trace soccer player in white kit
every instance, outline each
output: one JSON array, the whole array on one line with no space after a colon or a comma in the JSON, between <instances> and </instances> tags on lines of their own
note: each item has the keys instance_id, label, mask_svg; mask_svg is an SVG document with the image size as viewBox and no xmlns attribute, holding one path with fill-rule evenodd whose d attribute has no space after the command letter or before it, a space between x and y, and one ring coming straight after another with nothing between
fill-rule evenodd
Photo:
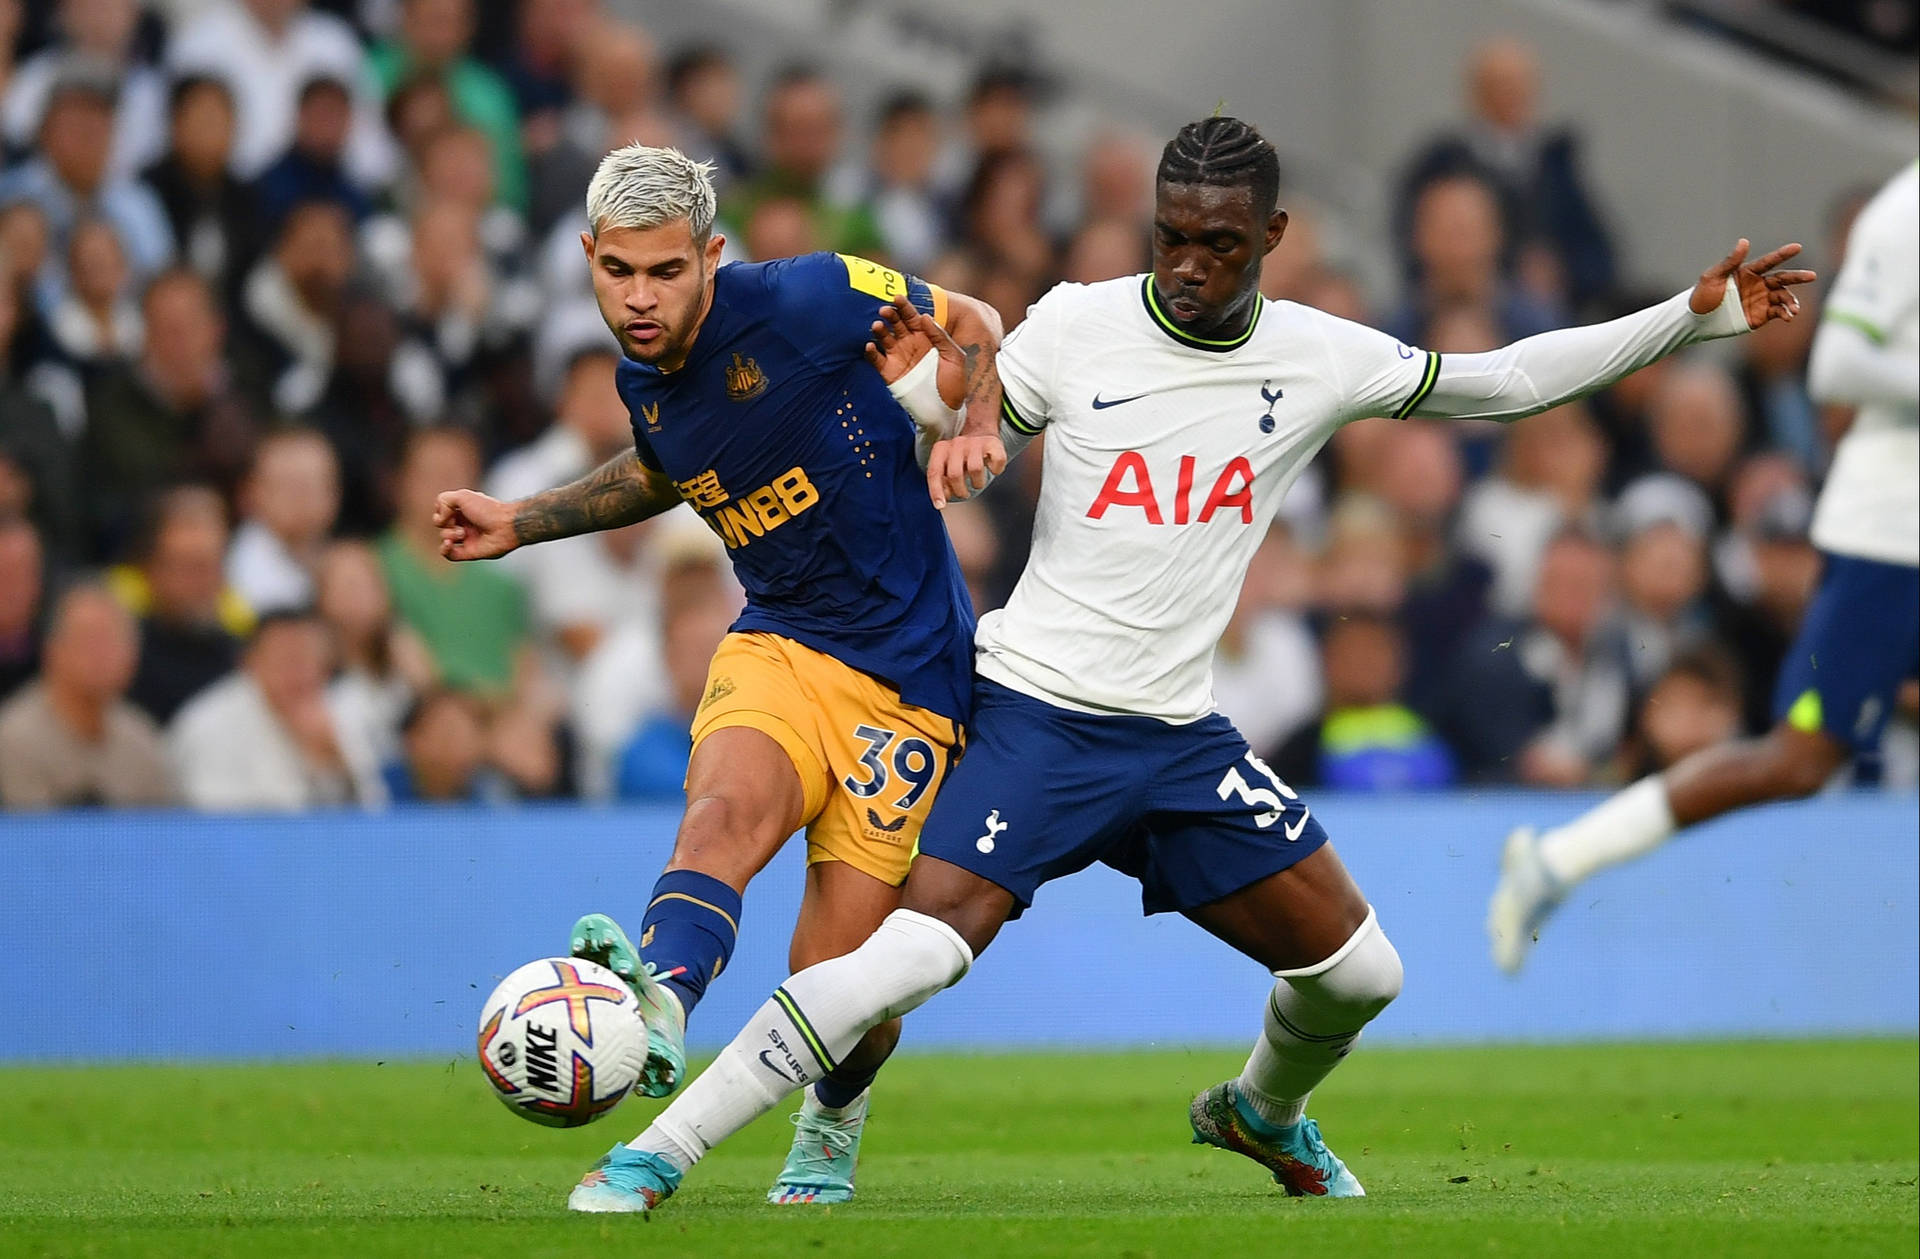
<instances>
[{"instance_id":1,"label":"soccer player in white kit","mask_svg":"<svg viewBox=\"0 0 1920 1259\"><path fill-rule=\"evenodd\" d=\"M1644 778L1589 812L1540 836L1527 827L1509 835L1486 922L1493 959L1510 974L1520 970L1542 924L1575 886L1605 869L1651 852L1683 829L1751 804L1811 795L1850 759L1877 746L1901 685L1920 665L1920 351L1920 162L1906 166L1862 209L1851 230L1845 262L1828 297L1810 357L1808 390L1820 402L1854 404L1858 412L1837 449L1815 511L1811 537L1825 558L1821 585L1783 662L1774 700L1775 726L1765 737L1705 749L1663 773Z\"/></svg>"},{"instance_id":2,"label":"soccer player in white kit","mask_svg":"<svg viewBox=\"0 0 1920 1259\"><path fill-rule=\"evenodd\" d=\"M792 976L712 1065L630 1145L616 1146L568 1201L578 1211L644 1211L666 1198L705 1151L828 1070L874 1025L911 1010L964 975L1004 922L1026 909L1039 885L1101 860L1140 879L1146 912L1178 911L1276 974L1259 1039L1241 1076L1200 1094L1189 1113L1196 1139L1255 1159L1292 1195L1358 1196L1364 1190L1304 1115L1307 1097L1401 988L1401 961L1308 808L1213 707L1209 663L1250 561L1296 474L1344 422L1375 415L1520 418L1594 390L1682 346L1790 315L1807 272L1771 270L1799 250L1790 245L1745 266L1746 242L1671 301L1605 325L1547 333L1493 353L1441 357L1321 312L1259 297L1260 263L1285 230L1274 149L1243 121L1217 116L1182 128L1159 163L1152 274L1051 290L1005 341L997 364L1004 397L970 407L963 435L934 449L928 473L936 502L969 494L1031 435L1047 431L1047 457L1030 561L1005 610L982 618L968 747L930 815L898 909L859 950ZM938 335L902 312L914 335Z\"/></svg>"}]
</instances>

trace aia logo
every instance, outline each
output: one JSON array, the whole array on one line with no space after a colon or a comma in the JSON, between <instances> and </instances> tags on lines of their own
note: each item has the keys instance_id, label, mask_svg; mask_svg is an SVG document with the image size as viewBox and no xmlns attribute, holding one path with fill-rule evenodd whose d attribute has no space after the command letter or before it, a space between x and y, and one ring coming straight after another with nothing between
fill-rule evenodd
<instances>
[{"instance_id":1,"label":"aia logo","mask_svg":"<svg viewBox=\"0 0 1920 1259\"><path fill-rule=\"evenodd\" d=\"M1254 523L1252 491L1255 475L1247 458L1235 456L1213 481L1196 517L1191 513L1197 458L1191 455L1181 455L1172 478L1171 518L1173 524L1207 523L1219 512L1237 508L1242 524ZM1167 516L1144 457L1137 451L1123 451L1117 458L1087 516L1100 521L1111 507L1134 507L1142 510L1149 525L1163 525Z\"/></svg>"}]
</instances>

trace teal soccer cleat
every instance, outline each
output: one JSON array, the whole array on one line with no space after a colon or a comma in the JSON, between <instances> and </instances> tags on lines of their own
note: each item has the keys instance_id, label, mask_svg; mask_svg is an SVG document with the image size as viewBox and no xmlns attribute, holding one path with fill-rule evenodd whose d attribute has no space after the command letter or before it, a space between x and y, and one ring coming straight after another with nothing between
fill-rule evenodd
<instances>
[{"instance_id":1,"label":"teal soccer cleat","mask_svg":"<svg viewBox=\"0 0 1920 1259\"><path fill-rule=\"evenodd\" d=\"M1523 966L1540 929L1567 893L1541 858L1538 838L1532 828L1522 827L1510 833L1503 848L1499 881L1490 899L1486 923L1492 957L1498 967L1509 975L1517 974Z\"/></svg>"},{"instance_id":2,"label":"teal soccer cleat","mask_svg":"<svg viewBox=\"0 0 1920 1259\"><path fill-rule=\"evenodd\" d=\"M586 1213L647 1213L672 1195L682 1179L682 1173L659 1154L636 1151L621 1143L615 1146L588 1171L569 1194L568 1210Z\"/></svg>"},{"instance_id":3,"label":"teal soccer cleat","mask_svg":"<svg viewBox=\"0 0 1920 1259\"><path fill-rule=\"evenodd\" d=\"M601 963L619 975L636 994L647 1029L648 1055L637 1088L644 1095L657 1098L668 1097L685 1077L685 1013L677 997L658 981L654 965L643 962L623 929L611 918L602 914L589 914L576 921L570 936L570 955Z\"/></svg>"},{"instance_id":4,"label":"teal soccer cleat","mask_svg":"<svg viewBox=\"0 0 1920 1259\"><path fill-rule=\"evenodd\" d=\"M770 1204L840 1204L852 1200L860 1139L868 1111L868 1098L865 1093L838 1119L825 1115L809 1091L801 1111L791 1116L797 1130L787 1161L766 1198Z\"/></svg>"},{"instance_id":5,"label":"teal soccer cleat","mask_svg":"<svg viewBox=\"0 0 1920 1259\"><path fill-rule=\"evenodd\" d=\"M1326 1145L1315 1122L1309 1118L1285 1128L1272 1127L1240 1106L1232 1082L1223 1083L1201 1093L1191 1102L1190 1115L1194 1143L1210 1145L1246 1156L1269 1170L1289 1196L1364 1197L1366 1191L1341 1160Z\"/></svg>"}]
</instances>

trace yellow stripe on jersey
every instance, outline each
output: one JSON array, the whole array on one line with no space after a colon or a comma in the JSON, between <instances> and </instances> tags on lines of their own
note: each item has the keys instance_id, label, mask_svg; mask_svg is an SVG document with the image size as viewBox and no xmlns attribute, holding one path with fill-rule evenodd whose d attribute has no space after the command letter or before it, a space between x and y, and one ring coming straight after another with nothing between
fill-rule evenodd
<instances>
[{"instance_id":1,"label":"yellow stripe on jersey","mask_svg":"<svg viewBox=\"0 0 1920 1259\"><path fill-rule=\"evenodd\" d=\"M850 288L888 302L893 302L904 295L913 298L915 305L943 327L947 326L949 309L948 296L944 289L856 255L836 254L847 270ZM915 288L924 289L927 295L923 303Z\"/></svg>"},{"instance_id":2,"label":"yellow stripe on jersey","mask_svg":"<svg viewBox=\"0 0 1920 1259\"><path fill-rule=\"evenodd\" d=\"M1429 396L1437 381L1441 357L1438 353L1429 351L1421 380L1417 388L1402 406L1391 415L1395 419L1405 419L1412 415L1415 410Z\"/></svg>"},{"instance_id":3,"label":"yellow stripe on jersey","mask_svg":"<svg viewBox=\"0 0 1920 1259\"><path fill-rule=\"evenodd\" d=\"M1003 419L1016 431L1029 436L1038 435L1042 430L1042 426L1036 426L1020 415L1003 390L1002 411Z\"/></svg>"}]
</instances>

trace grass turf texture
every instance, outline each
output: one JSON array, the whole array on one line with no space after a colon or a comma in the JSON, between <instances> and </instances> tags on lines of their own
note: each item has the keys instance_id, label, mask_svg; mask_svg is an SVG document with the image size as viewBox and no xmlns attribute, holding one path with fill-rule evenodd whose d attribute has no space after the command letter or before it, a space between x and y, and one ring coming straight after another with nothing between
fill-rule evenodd
<instances>
[{"instance_id":1,"label":"grass turf texture","mask_svg":"<svg viewBox=\"0 0 1920 1259\"><path fill-rule=\"evenodd\" d=\"M490 1097L473 1063L0 1069L10 1114L0 1125L0 1255L636 1255L889 1257L1014 1256L1499 1255L1914 1254L1920 1241L1918 1050L1915 1042L1878 1042L1362 1051L1314 1106L1330 1139L1374 1195L1365 1201L1286 1200L1252 1163L1185 1143L1188 1096L1238 1070L1239 1055L1221 1052L995 1056L905 1055L882 1077L854 1204L827 1209L765 1206L762 1196L785 1151L789 1129L774 1115L713 1154L654 1217L568 1217L563 1196L594 1156L636 1131L658 1103L629 1102L588 1130L548 1132L510 1116Z\"/></svg>"}]
</instances>

